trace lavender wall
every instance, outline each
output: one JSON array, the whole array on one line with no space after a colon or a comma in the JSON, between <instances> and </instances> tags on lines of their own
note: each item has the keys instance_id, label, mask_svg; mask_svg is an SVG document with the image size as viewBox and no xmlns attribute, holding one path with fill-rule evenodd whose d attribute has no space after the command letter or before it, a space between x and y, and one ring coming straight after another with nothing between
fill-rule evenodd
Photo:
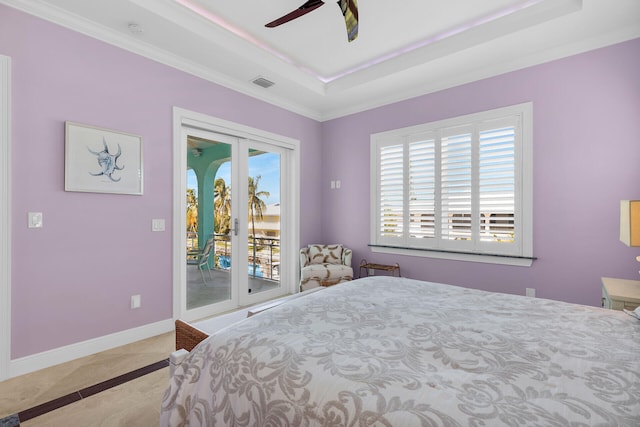
<instances>
[{"instance_id":1,"label":"lavender wall","mask_svg":"<svg viewBox=\"0 0 640 427\"><path fill-rule=\"evenodd\" d=\"M320 157L320 124L292 113L135 55L4 6L0 5L0 53L12 58L13 133L12 138L12 358L17 358L162 320L172 318L172 107L177 106L301 140L302 177L301 220L301 239L303 244L321 240L320 229L312 225L320 222L320 166L313 160ZM144 196L134 196L64 192L64 123L68 120L143 135L144 159ZM27 214L30 210L44 212L44 229L27 229ZM167 232L150 232L152 218L166 218ZM142 309L130 310L129 302L131 294L142 294Z\"/></svg>"},{"instance_id":2,"label":"lavender wall","mask_svg":"<svg viewBox=\"0 0 640 427\"><path fill-rule=\"evenodd\" d=\"M523 295L526 287L537 288L536 296L600 306L602 276L638 279L637 249L626 248L618 239L619 200L640 197L640 38L628 42L443 91L331 121L323 125L323 210L332 215L324 215L323 229L326 242L341 242L354 249L354 266L362 259L379 262L400 262L403 276ZM532 101L534 110L534 255L539 258L530 268L501 266L372 253L369 249L369 136L374 133L524 102ZM329 180L341 179L341 190L329 190Z\"/></svg>"},{"instance_id":3,"label":"lavender wall","mask_svg":"<svg viewBox=\"0 0 640 427\"><path fill-rule=\"evenodd\" d=\"M172 196L172 106L181 107L301 140L301 244L339 241L354 249L354 265L361 259L401 262L404 276L520 294L528 287L537 287L538 296L596 305L600 302L600 275L637 278L636 251L625 247L617 238L618 200L625 198L640 198L640 142L640 79L640 40L634 41L320 124L316 122L0 5L0 54L11 56L13 68L12 213L12 359L170 318L172 314L171 252ZM526 101L534 102L534 251L538 259L530 269L376 254L369 252L369 134ZM68 120L139 134L144 138L145 196L130 196L64 192L64 122ZM26 214L30 211L44 212L44 229L27 229ZM166 233L150 233L151 218L166 218L168 227ZM129 310L130 294L142 294L144 304L140 310ZM342 181L341 190L329 190L330 179Z\"/></svg>"}]
</instances>

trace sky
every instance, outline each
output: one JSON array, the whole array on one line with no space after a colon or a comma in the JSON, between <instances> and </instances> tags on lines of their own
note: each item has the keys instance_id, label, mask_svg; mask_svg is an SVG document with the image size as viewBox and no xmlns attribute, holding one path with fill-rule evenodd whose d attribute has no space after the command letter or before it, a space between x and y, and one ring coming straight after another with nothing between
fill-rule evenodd
<instances>
[{"instance_id":1,"label":"sky","mask_svg":"<svg viewBox=\"0 0 640 427\"><path fill-rule=\"evenodd\" d=\"M263 199L266 205L270 205L280 203L280 155L277 153L270 153L268 152L261 155L249 157L249 176L254 177L261 175L258 190L270 192L270 197ZM215 178L223 178L228 186L230 183L230 163L226 161L218 170ZM194 189L197 196L197 182L195 174L192 169L188 169L187 176L187 189Z\"/></svg>"}]
</instances>

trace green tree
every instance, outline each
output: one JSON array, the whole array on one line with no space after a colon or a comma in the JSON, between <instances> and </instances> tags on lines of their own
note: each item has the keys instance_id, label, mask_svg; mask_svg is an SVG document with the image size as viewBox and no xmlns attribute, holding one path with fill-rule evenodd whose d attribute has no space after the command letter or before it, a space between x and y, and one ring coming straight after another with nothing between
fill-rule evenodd
<instances>
[{"instance_id":1,"label":"green tree","mask_svg":"<svg viewBox=\"0 0 640 427\"><path fill-rule=\"evenodd\" d=\"M187 202L186 200L187 208L186 216L187 220L187 232L198 232L198 201L194 191L194 189L187 189Z\"/></svg>"},{"instance_id":2,"label":"green tree","mask_svg":"<svg viewBox=\"0 0 640 427\"><path fill-rule=\"evenodd\" d=\"M248 176L248 196L249 218L251 220L252 228L252 234L255 238L255 218L262 220L264 210L266 210L266 203L261 199L270 197L270 193L267 191L259 191L259 183L261 178L261 174L253 178Z\"/></svg>"},{"instance_id":3,"label":"green tree","mask_svg":"<svg viewBox=\"0 0 640 427\"><path fill-rule=\"evenodd\" d=\"M225 235L229 233L231 228L230 224L231 206L231 191L230 186L227 186L223 178L217 178L214 183L214 233Z\"/></svg>"},{"instance_id":4,"label":"green tree","mask_svg":"<svg viewBox=\"0 0 640 427\"><path fill-rule=\"evenodd\" d=\"M268 191L259 191L259 184L261 177L260 175L253 178L248 176L248 198L249 216L252 226L253 246L252 244L253 258L253 275L255 278L256 272L256 254L255 223L255 218L262 219L264 210L266 210L266 204L261 197L269 198L270 194Z\"/></svg>"}]
</instances>

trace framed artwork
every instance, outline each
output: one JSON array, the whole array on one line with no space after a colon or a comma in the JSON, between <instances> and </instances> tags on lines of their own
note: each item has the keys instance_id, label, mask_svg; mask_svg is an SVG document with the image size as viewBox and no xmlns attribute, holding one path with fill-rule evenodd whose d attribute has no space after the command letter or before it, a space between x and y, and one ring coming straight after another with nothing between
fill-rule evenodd
<instances>
[{"instance_id":1,"label":"framed artwork","mask_svg":"<svg viewBox=\"0 0 640 427\"><path fill-rule=\"evenodd\" d=\"M66 121L65 126L65 191L109 193L139 195L143 195L142 136Z\"/></svg>"}]
</instances>

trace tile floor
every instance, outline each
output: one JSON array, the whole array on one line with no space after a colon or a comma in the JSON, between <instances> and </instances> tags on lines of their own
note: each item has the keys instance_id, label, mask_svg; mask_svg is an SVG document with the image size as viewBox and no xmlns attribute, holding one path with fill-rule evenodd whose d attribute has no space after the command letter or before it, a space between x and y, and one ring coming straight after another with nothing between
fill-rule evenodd
<instances>
[{"instance_id":1,"label":"tile floor","mask_svg":"<svg viewBox=\"0 0 640 427\"><path fill-rule=\"evenodd\" d=\"M62 364L0 382L0 419L50 401L154 363L167 358L174 349L176 336L171 332ZM21 422L20 427L49 426L158 426L161 400L168 381L169 368L165 367L136 379L83 399L43 415Z\"/></svg>"},{"instance_id":2,"label":"tile floor","mask_svg":"<svg viewBox=\"0 0 640 427\"><path fill-rule=\"evenodd\" d=\"M0 382L0 422L5 418L33 408L59 398L73 394L81 390L166 359L175 348L175 333L171 332L92 355L62 364ZM136 379L82 399L42 415L21 422L20 427L53 426L109 427L116 426L158 426L161 400L168 383L169 375L168 366ZM246 317L248 307L237 311L206 320L208 331L215 330Z\"/></svg>"}]
</instances>

